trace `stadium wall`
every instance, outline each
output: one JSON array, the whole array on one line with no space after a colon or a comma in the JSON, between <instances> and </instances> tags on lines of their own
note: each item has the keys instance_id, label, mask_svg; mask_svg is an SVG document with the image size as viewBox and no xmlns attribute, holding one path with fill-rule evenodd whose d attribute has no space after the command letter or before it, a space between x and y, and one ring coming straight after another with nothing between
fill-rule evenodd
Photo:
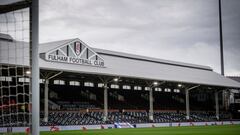
<instances>
[{"instance_id":1,"label":"stadium wall","mask_svg":"<svg viewBox=\"0 0 240 135\"><path fill-rule=\"evenodd\" d=\"M203 126L220 125L233 125L240 124L240 121L214 121L210 122L192 122L168 123L150 123L140 124L136 124L136 128L146 128L163 127L170 127L187 126ZM106 129L110 129L114 128L114 124L110 124L106 125L83 125L65 126L44 126L40 127L40 130L43 131L55 131L56 129L61 131L64 130L86 130L91 129L89 130ZM16 133L17 132L25 132L28 127L12 127L11 131ZM0 133L5 133L10 129L6 127L7 128L0 128Z\"/></svg>"}]
</instances>

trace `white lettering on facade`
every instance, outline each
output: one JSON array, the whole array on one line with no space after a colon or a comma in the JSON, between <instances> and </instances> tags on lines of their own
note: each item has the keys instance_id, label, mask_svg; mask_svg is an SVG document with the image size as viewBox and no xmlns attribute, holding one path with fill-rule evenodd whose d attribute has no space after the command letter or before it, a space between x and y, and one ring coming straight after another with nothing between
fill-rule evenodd
<instances>
[{"instance_id":1,"label":"white lettering on facade","mask_svg":"<svg viewBox=\"0 0 240 135\"><path fill-rule=\"evenodd\" d=\"M46 60L51 61L58 62L69 63L83 65L87 65L100 67L104 67L104 61L96 60L91 60L79 58L71 57L62 56L58 55L46 54Z\"/></svg>"}]
</instances>

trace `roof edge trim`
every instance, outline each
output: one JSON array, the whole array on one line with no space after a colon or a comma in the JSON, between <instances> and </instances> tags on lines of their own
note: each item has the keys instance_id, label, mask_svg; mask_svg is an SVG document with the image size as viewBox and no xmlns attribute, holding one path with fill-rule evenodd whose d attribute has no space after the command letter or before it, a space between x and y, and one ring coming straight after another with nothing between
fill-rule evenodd
<instances>
[{"instance_id":1,"label":"roof edge trim","mask_svg":"<svg viewBox=\"0 0 240 135\"><path fill-rule=\"evenodd\" d=\"M173 66L177 66L191 68L198 69L202 70L213 71L211 68L207 69L209 68L204 68L200 67L187 65L181 64L176 64L168 62L165 62L153 60L141 58L131 57L120 55L113 54L101 52L97 51L98 54L111 56L116 57L131 59L136 60L151 62L162 64L172 65Z\"/></svg>"}]
</instances>

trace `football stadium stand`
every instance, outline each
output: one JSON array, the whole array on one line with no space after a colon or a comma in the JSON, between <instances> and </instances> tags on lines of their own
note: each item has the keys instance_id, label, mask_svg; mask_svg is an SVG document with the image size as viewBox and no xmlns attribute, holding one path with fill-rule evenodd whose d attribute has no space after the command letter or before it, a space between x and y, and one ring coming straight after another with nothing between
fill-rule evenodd
<instances>
[{"instance_id":1,"label":"football stadium stand","mask_svg":"<svg viewBox=\"0 0 240 135\"><path fill-rule=\"evenodd\" d=\"M120 123L128 123L132 124L145 123L197 122L203 122L227 120L233 120L231 112L225 109L222 103L221 91L232 89L240 90L240 84L236 81L232 80L213 71L210 67L159 59L100 49L90 47L85 43L79 39L71 39L41 44L39 47L39 64L41 77L39 81L40 85L40 94L41 126L54 126L83 125L96 125ZM23 48L16 49L19 45L28 46L27 43L9 40L0 40L0 52L1 56L0 63L1 67L0 84L1 98L0 107L0 126L5 127L24 126L29 120L29 111L31 107L31 103L25 103L29 100L29 85L30 79L28 75L30 72L27 58L22 61L10 60L5 56L12 57L13 54L20 58L24 52ZM18 52L7 54L3 49L9 46ZM22 77L19 76L21 72ZM20 90L22 94L19 94Z\"/></svg>"}]
</instances>

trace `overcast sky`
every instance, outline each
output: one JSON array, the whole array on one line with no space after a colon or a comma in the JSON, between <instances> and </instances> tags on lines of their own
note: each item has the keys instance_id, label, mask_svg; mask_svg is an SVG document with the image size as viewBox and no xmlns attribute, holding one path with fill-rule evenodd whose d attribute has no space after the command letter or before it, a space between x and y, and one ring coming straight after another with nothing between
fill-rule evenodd
<instances>
[{"instance_id":1,"label":"overcast sky","mask_svg":"<svg viewBox=\"0 0 240 135\"><path fill-rule=\"evenodd\" d=\"M40 0L40 42L46 42L74 38L79 38L90 46L93 47L123 52L171 60L204 65L212 67L216 72L220 72L219 39L218 1L219 0ZM225 67L225 73L228 75L240 75L240 0L222 0L223 24L224 47Z\"/></svg>"}]
</instances>

